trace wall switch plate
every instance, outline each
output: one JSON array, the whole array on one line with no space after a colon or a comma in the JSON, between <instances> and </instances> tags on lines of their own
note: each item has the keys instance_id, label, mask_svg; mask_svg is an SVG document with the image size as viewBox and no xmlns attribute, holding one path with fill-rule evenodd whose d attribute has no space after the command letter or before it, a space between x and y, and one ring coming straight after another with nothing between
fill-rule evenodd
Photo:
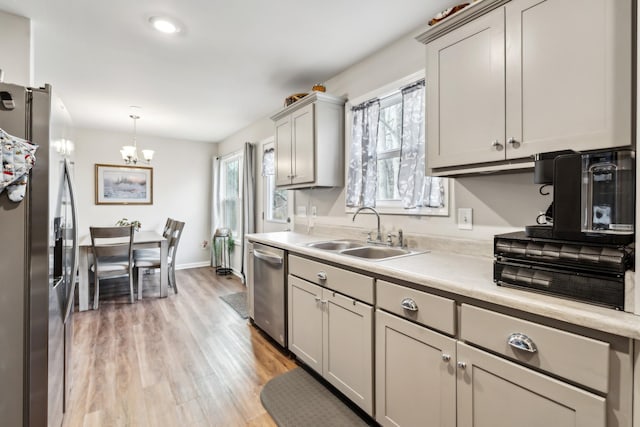
<instances>
[{"instance_id":1,"label":"wall switch plate","mask_svg":"<svg viewBox=\"0 0 640 427\"><path fill-rule=\"evenodd\" d=\"M317 210L316 206L312 206L311 209L311 215L314 219L317 215Z\"/></svg>"},{"instance_id":2,"label":"wall switch plate","mask_svg":"<svg viewBox=\"0 0 640 427\"><path fill-rule=\"evenodd\" d=\"M473 230L473 215L472 208L457 208L458 225L458 229L467 230Z\"/></svg>"},{"instance_id":3,"label":"wall switch plate","mask_svg":"<svg viewBox=\"0 0 640 427\"><path fill-rule=\"evenodd\" d=\"M307 214L306 206L297 206L296 212L297 210L297 215L300 216L305 217Z\"/></svg>"}]
</instances>

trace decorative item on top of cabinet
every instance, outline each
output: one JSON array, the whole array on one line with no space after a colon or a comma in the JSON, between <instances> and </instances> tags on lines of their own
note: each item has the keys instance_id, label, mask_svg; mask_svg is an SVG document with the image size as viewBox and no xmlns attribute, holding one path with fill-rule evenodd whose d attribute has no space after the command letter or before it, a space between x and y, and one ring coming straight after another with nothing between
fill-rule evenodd
<instances>
[{"instance_id":1,"label":"decorative item on top of cabinet","mask_svg":"<svg viewBox=\"0 0 640 427\"><path fill-rule=\"evenodd\" d=\"M446 9L440 12L433 17L428 23L429 26L432 26L468 6L470 3L466 2Z\"/></svg>"},{"instance_id":2,"label":"decorative item on top of cabinet","mask_svg":"<svg viewBox=\"0 0 640 427\"><path fill-rule=\"evenodd\" d=\"M343 185L344 175L344 98L338 97L321 92L314 91L270 117L275 123L276 181L276 186L291 189L322 187L338 187Z\"/></svg>"},{"instance_id":3,"label":"decorative item on top of cabinet","mask_svg":"<svg viewBox=\"0 0 640 427\"><path fill-rule=\"evenodd\" d=\"M596 0L585 2L578 0L486 0L473 4L418 36L417 40L426 44L427 60L427 165L437 175L455 175L457 170L480 171L533 167L529 157L536 153L571 149L579 151L630 145L631 141L632 69L632 0Z\"/></svg>"}]
</instances>

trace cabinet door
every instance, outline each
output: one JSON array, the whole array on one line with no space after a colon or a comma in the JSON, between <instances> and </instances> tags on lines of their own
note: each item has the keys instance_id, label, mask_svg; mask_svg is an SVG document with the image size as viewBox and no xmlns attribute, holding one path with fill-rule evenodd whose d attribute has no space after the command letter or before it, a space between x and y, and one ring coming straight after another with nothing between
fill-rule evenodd
<instances>
[{"instance_id":1,"label":"cabinet door","mask_svg":"<svg viewBox=\"0 0 640 427\"><path fill-rule=\"evenodd\" d=\"M324 378L369 414L373 415L373 338L373 311L372 307L323 288L323 300L326 301L325 308L323 337L324 347L324 358L323 374Z\"/></svg>"},{"instance_id":2,"label":"cabinet door","mask_svg":"<svg viewBox=\"0 0 640 427\"><path fill-rule=\"evenodd\" d=\"M552 378L458 342L457 347L458 372L457 377L458 417L458 427L511 427L516 426L539 427L606 427L606 399Z\"/></svg>"},{"instance_id":3,"label":"cabinet door","mask_svg":"<svg viewBox=\"0 0 640 427\"><path fill-rule=\"evenodd\" d=\"M292 169L292 129L291 116L286 116L279 120L275 124L275 144L276 166L276 185L287 185L291 183Z\"/></svg>"},{"instance_id":4,"label":"cabinet door","mask_svg":"<svg viewBox=\"0 0 640 427\"><path fill-rule=\"evenodd\" d=\"M546 0L514 0L506 5L507 85L507 140L516 139L516 145L507 144L507 158L525 157L536 153L566 149L582 150L631 144L631 21L631 2L627 0Z\"/></svg>"},{"instance_id":5,"label":"cabinet door","mask_svg":"<svg viewBox=\"0 0 640 427\"><path fill-rule=\"evenodd\" d=\"M297 184L313 182L315 179L314 169L315 159L315 144L314 111L314 104L310 104L292 113L291 118L293 129L293 150L292 183Z\"/></svg>"},{"instance_id":6,"label":"cabinet door","mask_svg":"<svg viewBox=\"0 0 640 427\"><path fill-rule=\"evenodd\" d=\"M443 427L456 426L456 411L455 340L377 309L376 319L376 421L384 426L411 426L430 425Z\"/></svg>"},{"instance_id":7,"label":"cabinet door","mask_svg":"<svg viewBox=\"0 0 640 427\"><path fill-rule=\"evenodd\" d=\"M322 288L318 286L289 275L288 280L288 331L289 349L301 360L321 375L323 371L322 352L323 340L322 332L323 324L323 313L321 300Z\"/></svg>"},{"instance_id":8,"label":"cabinet door","mask_svg":"<svg viewBox=\"0 0 640 427\"><path fill-rule=\"evenodd\" d=\"M427 45L426 126L428 154L428 167L441 167L504 160L505 107L504 46L504 10L501 8L491 12Z\"/></svg>"}]
</instances>

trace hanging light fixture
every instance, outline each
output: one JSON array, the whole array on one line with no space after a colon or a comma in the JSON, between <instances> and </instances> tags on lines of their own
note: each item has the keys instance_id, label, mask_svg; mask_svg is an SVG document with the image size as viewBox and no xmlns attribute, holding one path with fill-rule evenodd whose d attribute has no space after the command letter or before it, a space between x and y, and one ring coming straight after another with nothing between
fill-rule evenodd
<instances>
[{"instance_id":1,"label":"hanging light fixture","mask_svg":"<svg viewBox=\"0 0 640 427\"><path fill-rule=\"evenodd\" d=\"M137 120L140 119L140 116L135 114L130 114L129 116L133 121L133 145L123 146L120 152L125 163L126 164L137 164L138 160L137 141L136 139L137 135ZM150 163L154 155L154 151L146 149L142 151L144 161L148 164Z\"/></svg>"}]
</instances>

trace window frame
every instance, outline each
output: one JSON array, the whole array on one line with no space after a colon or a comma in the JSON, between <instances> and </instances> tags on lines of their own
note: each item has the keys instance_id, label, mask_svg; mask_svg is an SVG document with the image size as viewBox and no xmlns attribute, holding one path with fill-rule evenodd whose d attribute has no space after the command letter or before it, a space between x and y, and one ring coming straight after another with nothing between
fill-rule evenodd
<instances>
[{"instance_id":1,"label":"window frame","mask_svg":"<svg viewBox=\"0 0 640 427\"><path fill-rule=\"evenodd\" d=\"M349 165L352 139L352 132L351 127L353 122L352 107L360 104L375 98L379 98L383 103L385 98L393 94L403 87L411 84L421 79L425 79L425 70L423 69L364 94L348 100L345 106L345 164ZM381 214L397 215L420 216L449 216L449 189L450 183L448 178L443 178L445 207L440 208L426 207L425 206L409 209L403 208L401 200L380 200L376 198L376 205L375 209ZM352 214L359 208L346 206L345 201L345 213ZM345 184L348 180L348 168L345 168ZM428 176L426 168L425 164L425 176ZM425 133L425 146L426 144L426 131ZM387 152L383 158L387 158ZM389 156L390 159L396 156Z\"/></svg>"},{"instance_id":2,"label":"window frame","mask_svg":"<svg viewBox=\"0 0 640 427\"><path fill-rule=\"evenodd\" d=\"M224 201L228 199L226 196L227 170L228 164L236 160L238 161L238 195L237 202L239 207L241 207L243 202L242 194L243 178L243 151L241 150L220 157L220 168L219 177L220 181L219 186L220 218L222 226L230 229L234 241L239 242L243 232L243 226L241 214L238 219L237 230L232 230L226 222L226 216L224 206Z\"/></svg>"}]
</instances>

